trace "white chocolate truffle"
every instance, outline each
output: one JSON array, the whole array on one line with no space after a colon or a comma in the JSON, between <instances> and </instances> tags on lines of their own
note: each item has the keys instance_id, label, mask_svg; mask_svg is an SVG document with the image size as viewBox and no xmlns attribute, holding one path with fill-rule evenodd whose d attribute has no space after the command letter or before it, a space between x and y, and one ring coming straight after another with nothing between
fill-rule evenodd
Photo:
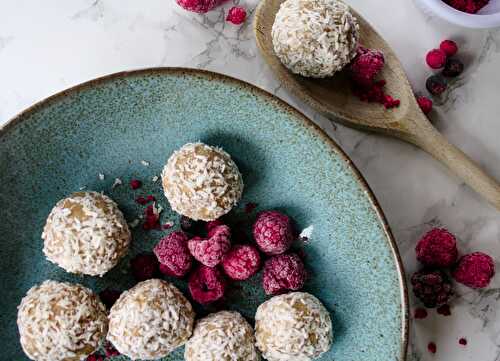
<instances>
[{"instance_id":1,"label":"white chocolate truffle","mask_svg":"<svg viewBox=\"0 0 500 361\"><path fill-rule=\"evenodd\" d=\"M330 349L332 342L332 323L329 313L319 300L310 294L302 292L295 292L273 297L258 307L255 318L256 322L256 343L264 358L270 361L308 361L319 357Z\"/></svg>"},{"instance_id":2,"label":"white chocolate truffle","mask_svg":"<svg viewBox=\"0 0 500 361\"><path fill-rule=\"evenodd\" d=\"M197 322L191 339L187 342L184 357L186 361L232 361L236 360L249 361L260 361L260 356L255 346L255 342L253 329L248 323L239 313L232 311L223 311L211 314Z\"/></svg>"},{"instance_id":3,"label":"white chocolate truffle","mask_svg":"<svg viewBox=\"0 0 500 361\"><path fill-rule=\"evenodd\" d=\"M195 314L190 303L175 286L165 281L157 279L152 279L139 283L131 289L123 293L112 307L109 316L109 330L107 338L119 352L133 359L156 359L164 357L178 347L183 345L191 336L194 322Z\"/></svg>"},{"instance_id":4,"label":"white chocolate truffle","mask_svg":"<svg viewBox=\"0 0 500 361\"><path fill-rule=\"evenodd\" d=\"M294 73L307 77L323 78L328 77L341 70L355 57L359 39L359 26L356 19L351 13L348 5L339 0L285 0L276 15L272 30L272 40L275 53L284 65Z\"/></svg>"},{"instance_id":5,"label":"white chocolate truffle","mask_svg":"<svg viewBox=\"0 0 500 361\"><path fill-rule=\"evenodd\" d=\"M115 202L107 196L97 192L77 192L58 202L52 210L47 219L42 235L44 242L43 250L48 260L58 265L69 272L94 276L101 276L114 267L123 256L127 253L131 236L126 220Z\"/></svg>"},{"instance_id":6,"label":"white chocolate truffle","mask_svg":"<svg viewBox=\"0 0 500 361\"><path fill-rule=\"evenodd\" d=\"M30 289L19 305L18 310L17 322L20 336L20 340L23 350L30 359L38 361L75 361L84 360L99 347L107 332L107 319L105 307L94 293L81 285L54 281L46 281L41 284Z\"/></svg>"},{"instance_id":7,"label":"white chocolate truffle","mask_svg":"<svg viewBox=\"0 0 500 361\"><path fill-rule=\"evenodd\" d=\"M165 194L173 210L180 214L195 220L212 221L229 212L237 203L240 199L243 191L243 180L237 166L231 158L229 154L220 148L206 145L202 143L188 143L172 154L162 172L162 181Z\"/></svg>"}]
</instances>

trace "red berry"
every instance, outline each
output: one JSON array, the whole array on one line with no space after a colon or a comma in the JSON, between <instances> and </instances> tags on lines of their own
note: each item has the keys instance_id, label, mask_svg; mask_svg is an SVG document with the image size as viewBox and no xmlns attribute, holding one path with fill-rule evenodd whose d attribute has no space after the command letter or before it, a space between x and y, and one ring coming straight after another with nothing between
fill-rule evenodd
<instances>
[{"instance_id":1,"label":"red berry","mask_svg":"<svg viewBox=\"0 0 500 361\"><path fill-rule=\"evenodd\" d=\"M427 79L426 83L426 87L429 92L433 95L438 96L442 94L446 89L447 87L447 83L445 79L442 76L438 75L432 75Z\"/></svg>"},{"instance_id":2,"label":"red berry","mask_svg":"<svg viewBox=\"0 0 500 361\"><path fill-rule=\"evenodd\" d=\"M236 25L240 25L241 24L245 21L246 17L246 10L242 7L235 6L230 9L226 18L226 20Z\"/></svg>"},{"instance_id":3,"label":"red berry","mask_svg":"<svg viewBox=\"0 0 500 361\"><path fill-rule=\"evenodd\" d=\"M290 218L287 216L277 211L265 211L258 214L256 221L253 227L253 236L260 250L267 255L274 255L283 253L289 249L294 239L293 230Z\"/></svg>"},{"instance_id":4,"label":"red berry","mask_svg":"<svg viewBox=\"0 0 500 361\"><path fill-rule=\"evenodd\" d=\"M147 198L145 198L141 196L140 196L135 199L136 203L140 204L141 205L146 205L148 203L146 199Z\"/></svg>"},{"instance_id":5,"label":"red berry","mask_svg":"<svg viewBox=\"0 0 500 361\"><path fill-rule=\"evenodd\" d=\"M141 187L142 183L142 182L136 179L132 179L130 182L130 187L134 190L135 190Z\"/></svg>"},{"instance_id":6,"label":"red berry","mask_svg":"<svg viewBox=\"0 0 500 361\"><path fill-rule=\"evenodd\" d=\"M428 315L427 310L424 308L416 308L414 312L414 318L417 319L425 319Z\"/></svg>"},{"instance_id":7,"label":"red berry","mask_svg":"<svg viewBox=\"0 0 500 361\"><path fill-rule=\"evenodd\" d=\"M206 225L206 230L209 238L214 233L212 232L216 227L224 225L224 224L221 220L217 219L217 220L207 222Z\"/></svg>"},{"instance_id":8,"label":"red berry","mask_svg":"<svg viewBox=\"0 0 500 361\"><path fill-rule=\"evenodd\" d=\"M463 346L467 345L467 340L464 338L460 338L458 342L459 342L459 344Z\"/></svg>"},{"instance_id":9,"label":"red berry","mask_svg":"<svg viewBox=\"0 0 500 361\"><path fill-rule=\"evenodd\" d=\"M459 60L455 58L448 58L446 62L445 66L441 74L447 77L456 77L460 75L463 72L464 68L464 64Z\"/></svg>"},{"instance_id":10,"label":"red berry","mask_svg":"<svg viewBox=\"0 0 500 361\"><path fill-rule=\"evenodd\" d=\"M411 282L415 296L421 300L425 307L429 308L433 308L447 303L453 294L453 288L451 283L445 273L439 270L424 270L418 271L413 274L411 278Z\"/></svg>"},{"instance_id":11,"label":"red berry","mask_svg":"<svg viewBox=\"0 0 500 361\"><path fill-rule=\"evenodd\" d=\"M417 102L420 108L424 114L427 114L431 112L432 111L433 103L430 99L424 96L420 96L417 98Z\"/></svg>"},{"instance_id":12,"label":"red berry","mask_svg":"<svg viewBox=\"0 0 500 361\"><path fill-rule=\"evenodd\" d=\"M225 290L226 282L222 274L219 269L201 265L193 272L189 278L188 287L192 297L195 301L201 304L205 304L216 301L223 297Z\"/></svg>"},{"instance_id":13,"label":"red berry","mask_svg":"<svg viewBox=\"0 0 500 361\"><path fill-rule=\"evenodd\" d=\"M110 289L106 288L108 289L105 289L99 293L99 297L105 306L109 309L113 306L113 304L117 301L121 294L121 292L116 290Z\"/></svg>"},{"instance_id":14,"label":"red berry","mask_svg":"<svg viewBox=\"0 0 500 361\"><path fill-rule=\"evenodd\" d=\"M429 342L427 347L429 352L434 353L438 352L437 351L437 347L435 343L433 342Z\"/></svg>"},{"instance_id":15,"label":"red berry","mask_svg":"<svg viewBox=\"0 0 500 361\"><path fill-rule=\"evenodd\" d=\"M231 279L238 280L246 280L255 274L260 269L260 256L258 251L254 246L248 245L235 245L224 257L222 263L223 268L225 272Z\"/></svg>"},{"instance_id":16,"label":"red berry","mask_svg":"<svg viewBox=\"0 0 500 361\"><path fill-rule=\"evenodd\" d=\"M165 274L176 277L183 277L188 273L191 268L193 260L191 255L187 246L188 237L183 231L176 231L171 233L167 236L161 239L159 243L154 248L154 253L160 263L160 271Z\"/></svg>"},{"instance_id":17,"label":"red berry","mask_svg":"<svg viewBox=\"0 0 500 361\"><path fill-rule=\"evenodd\" d=\"M435 228L425 234L419 241L416 246L416 250L417 260L421 262L423 265L431 267L439 267L444 268L452 266L456 261L458 257L458 251L456 245L456 240L454 236L446 230Z\"/></svg>"},{"instance_id":18,"label":"red berry","mask_svg":"<svg viewBox=\"0 0 500 361\"><path fill-rule=\"evenodd\" d=\"M205 239L199 237L195 237L188 241L188 248L193 257L201 263L209 267L213 267L220 263L224 255L228 252L231 247L230 237L231 233L229 227L225 225L222 225L212 228L209 234L209 238Z\"/></svg>"},{"instance_id":19,"label":"red berry","mask_svg":"<svg viewBox=\"0 0 500 361\"><path fill-rule=\"evenodd\" d=\"M444 304L444 305L438 307L436 310L437 313L444 316L450 316L451 314L450 306L448 304Z\"/></svg>"},{"instance_id":20,"label":"red berry","mask_svg":"<svg viewBox=\"0 0 500 361\"><path fill-rule=\"evenodd\" d=\"M457 265L452 273L454 279L458 282L475 289L487 287L495 273L495 265L493 259L488 255L481 252L474 252L460 258Z\"/></svg>"},{"instance_id":21,"label":"red berry","mask_svg":"<svg viewBox=\"0 0 500 361\"><path fill-rule=\"evenodd\" d=\"M221 0L176 0L177 4L186 10L199 13L205 13L211 10L220 4Z\"/></svg>"},{"instance_id":22,"label":"red berry","mask_svg":"<svg viewBox=\"0 0 500 361\"><path fill-rule=\"evenodd\" d=\"M446 56L450 57L456 54L458 50L458 46L457 45L454 41L450 40L445 40L441 42L440 46L440 50L442 50L446 55Z\"/></svg>"},{"instance_id":23,"label":"red berry","mask_svg":"<svg viewBox=\"0 0 500 361\"><path fill-rule=\"evenodd\" d=\"M120 354L120 353L110 342L106 342L104 346L105 353L106 357L112 357L119 356Z\"/></svg>"},{"instance_id":24,"label":"red berry","mask_svg":"<svg viewBox=\"0 0 500 361\"><path fill-rule=\"evenodd\" d=\"M290 290L296 291L303 287L306 279L306 273L304 265L299 256L295 254L287 254L285 255L281 255L273 256L265 262L263 278L263 287L266 294L270 295L283 293Z\"/></svg>"},{"instance_id":25,"label":"red berry","mask_svg":"<svg viewBox=\"0 0 500 361\"><path fill-rule=\"evenodd\" d=\"M446 57L446 53L443 50L439 49L434 49L430 51L429 51L426 56L426 61L429 67L433 69L439 69L443 67L445 65L447 56Z\"/></svg>"},{"instance_id":26,"label":"red berry","mask_svg":"<svg viewBox=\"0 0 500 361\"><path fill-rule=\"evenodd\" d=\"M154 278L157 274L158 268L158 262L156 258L153 254L147 254L143 253L136 256L130 262L131 264L132 274L137 281L142 281Z\"/></svg>"},{"instance_id":27,"label":"red berry","mask_svg":"<svg viewBox=\"0 0 500 361\"><path fill-rule=\"evenodd\" d=\"M372 85L376 76L378 75L384 66L385 62L383 53L378 50L365 48L361 46L357 49L357 54L350 66L350 72L352 79L356 84L367 87Z\"/></svg>"}]
</instances>

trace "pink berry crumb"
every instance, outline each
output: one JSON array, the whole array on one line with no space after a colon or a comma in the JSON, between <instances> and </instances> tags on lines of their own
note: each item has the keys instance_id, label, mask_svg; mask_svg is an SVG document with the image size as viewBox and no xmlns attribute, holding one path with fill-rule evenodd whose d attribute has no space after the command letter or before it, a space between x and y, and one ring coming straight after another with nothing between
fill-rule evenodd
<instances>
[{"instance_id":1,"label":"pink berry crumb","mask_svg":"<svg viewBox=\"0 0 500 361\"><path fill-rule=\"evenodd\" d=\"M253 245L235 245L224 257L222 263L223 268L227 276L235 280L245 280L251 277L259 270L261 261L258 250Z\"/></svg>"},{"instance_id":2,"label":"pink berry crumb","mask_svg":"<svg viewBox=\"0 0 500 361\"><path fill-rule=\"evenodd\" d=\"M222 274L218 268L201 265L189 277L188 287L192 297L195 301L201 304L207 304L218 300L222 298L225 292L226 282Z\"/></svg>"},{"instance_id":3,"label":"pink berry crumb","mask_svg":"<svg viewBox=\"0 0 500 361\"><path fill-rule=\"evenodd\" d=\"M253 235L259 249L264 253L268 255L275 255L283 253L289 249L294 239L293 228L290 218L284 214L277 211L265 211L258 214L256 221L253 227Z\"/></svg>"},{"instance_id":4,"label":"pink berry crumb","mask_svg":"<svg viewBox=\"0 0 500 361\"><path fill-rule=\"evenodd\" d=\"M221 225L212 228L209 234L209 238L205 239L200 237L195 237L188 241L188 249L196 260L209 267L213 267L220 263L224 255L228 252L231 247L230 237L231 233L229 227L225 225Z\"/></svg>"},{"instance_id":5,"label":"pink berry crumb","mask_svg":"<svg viewBox=\"0 0 500 361\"><path fill-rule=\"evenodd\" d=\"M426 309L424 308L416 308L414 312L414 318L417 319L425 319L428 315L428 313Z\"/></svg>"},{"instance_id":6,"label":"pink berry crumb","mask_svg":"<svg viewBox=\"0 0 500 361\"><path fill-rule=\"evenodd\" d=\"M467 345L467 340L464 338L460 338L458 342L459 342L460 345L465 346Z\"/></svg>"},{"instance_id":7,"label":"pink berry crumb","mask_svg":"<svg viewBox=\"0 0 500 361\"><path fill-rule=\"evenodd\" d=\"M429 342L427 347L429 352L434 354L435 353L437 352L437 347L435 343L433 342Z\"/></svg>"},{"instance_id":8,"label":"pink berry crumb","mask_svg":"<svg viewBox=\"0 0 500 361\"><path fill-rule=\"evenodd\" d=\"M417 258L423 265L430 267L440 267L444 268L452 266L456 261L458 257L458 253L455 236L445 229L435 228L425 234L418 242L415 249Z\"/></svg>"},{"instance_id":9,"label":"pink berry crumb","mask_svg":"<svg viewBox=\"0 0 500 361\"><path fill-rule=\"evenodd\" d=\"M130 185L131 189L135 190L141 187L142 183L142 182L136 179L132 179L130 182Z\"/></svg>"},{"instance_id":10,"label":"pink berry crumb","mask_svg":"<svg viewBox=\"0 0 500 361\"><path fill-rule=\"evenodd\" d=\"M160 263L160 271L165 274L175 277L184 277L189 271L192 265L193 259L187 247L188 237L183 231L175 231L160 240L160 241L154 248L154 253Z\"/></svg>"},{"instance_id":11,"label":"pink berry crumb","mask_svg":"<svg viewBox=\"0 0 500 361\"><path fill-rule=\"evenodd\" d=\"M495 273L495 265L493 259L487 254L480 252L475 252L461 257L452 273L454 279L458 282L475 289L484 288L488 286Z\"/></svg>"},{"instance_id":12,"label":"pink berry crumb","mask_svg":"<svg viewBox=\"0 0 500 361\"><path fill-rule=\"evenodd\" d=\"M176 0L177 4L186 10L198 13L205 13L213 9L218 6L221 2L220 0Z\"/></svg>"},{"instance_id":13,"label":"pink berry crumb","mask_svg":"<svg viewBox=\"0 0 500 361\"><path fill-rule=\"evenodd\" d=\"M247 15L246 11L243 7L235 6L230 9L226 18L226 20L236 25L238 25L242 24L245 20Z\"/></svg>"},{"instance_id":14,"label":"pink berry crumb","mask_svg":"<svg viewBox=\"0 0 500 361\"><path fill-rule=\"evenodd\" d=\"M263 287L266 294L271 295L283 293L290 290L296 291L303 287L306 279L306 271L303 263L299 256L295 254L286 254L272 257L265 262L263 278Z\"/></svg>"}]
</instances>

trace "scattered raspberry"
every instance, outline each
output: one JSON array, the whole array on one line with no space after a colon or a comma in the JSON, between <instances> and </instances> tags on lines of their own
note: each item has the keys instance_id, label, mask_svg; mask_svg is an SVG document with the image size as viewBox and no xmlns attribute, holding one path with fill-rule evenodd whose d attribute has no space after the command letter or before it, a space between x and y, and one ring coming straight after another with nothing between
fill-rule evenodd
<instances>
[{"instance_id":1,"label":"scattered raspberry","mask_svg":"<svg viewBox=\"0 0 500 361\"><path fill-rule=\"evenodd\" d=\"M413 291L416 297L420 299L426 307L433 308L448 303L449 300L453 293L451 282L443 272L438 270L423 270L414 273L411 279L411 283L413 286Z\"/></svg>"},{"instance_id":2,"label":"scattered raspberry","mask_svg":"<svg viewBox=\"0 0 500 361\"><path fill-rule=\"evenodd\" d=\"M155 246L153 251L160 263L160 271L165 274L175 277L183 277L188 273L191 268L193 260L191 255L187 246L188 237L183 231L175 231L160 240L160 242Z\"/></svg>"},{"instance_id":3,"label":"scattered raspberry","mask_svg":"<svg viewBox=\"0 0 500 361\"><path fill-rule=\"evenodd\" d=\"M154 196L152 195L147 195L146 199L148 203L149 202L155 202L156 200Z\"/></svg>"},{"instance_id":4,"label":"scattered raspberry","mask_svg":"<svg viewBox=\"0 0 500 361\"><path fill-rule=\"evenodd\" d=\"M428 315L428 313L426 309L422 308L416 308L414 312L414 318L417 319L425 319Z\"/></svg>"},{"instance_id":5,"label":"scattered raspberry","mask_svg":"<svg viewBox=\"0 0 500 361\"><path fill-rule=\"evenodd\" d=\"M458 46L457 46L456 42L455 42L451 40L445 40L441 42L440 46L440 50L441 50L445 53L447 57L450 57L456 54L458 50Z\"/></svg>"},{"instance_id":6,"label":"scattered raspberry","mask_svg":"<svg viewBox=\"0 0 500 361\"><path fill-rule=\"evenodd\" d=\"M457 10L472 14L475 14L485 6L489 3L489 0L442 0L446 3Z\"/></svg>"},{"instance_id":7,"label":"scattered raspberry","mask_svg":"<svg viewBox=\"0 0 500 361\"><path fill-rule=\"evenodd\" d=\"M306 279L306 273L304 265L300 257L295 254L287 254L274 256L265 262L263 278L263 286L265 293L269 295L283 293L290 290L296 291L303 287Z\"/></svg>"},{"instance_id":8,"label":"scattered raspberry","mask_svg":"<svg viewBox=\"0 0 500 361\"><path fill-rule=\"evenodd\" d=\"M154 204L152 205L148 205L145 210L144 215L144 221L143 226L142 226L144 230L161 229L161 226L159 221L160 217L159 213Z\"/></svg>"},{"instance_id":9,"label":"scattered raspberry","mask_svg":"<svg viewBox=\"0 0 500 361\"><path fill-rule=\"evenodd\" d=\"M464 338L460 338L458 342L459 342L460 345L465 346L467 345L467 340Z\"/></svg>"},{"instance_id":10,"label":"scattered raspberry","mask_svg":"<svg viewBox=\"0 0 500 361\"><path fill-rule=\"evenodd\" d=\"M268 255L274 255L283 253L289 249L294 239L293 228L289 217L277 211L265 211L259 213L255 223L253 226L253 236L260 250Z\"/></svg>"},{"instance_id":11,"label":"scattered raspberry","mask_svg":"<svg viewBox=\"0 0 500 361\"><path fill-rule=\"evenodd\" d=\"M417 98L417 102L419 106L423 113L427 115L428 114L432 111L433 103L430 99L424 96L420 96L418 97Z\"/></svg>"},{"instance_id":12,"label":"scattered raspberry","mask_svg":"<svg viewBox=\"0 0 500 361\"><path fill-rule=\"evenodd\" d=\"M148 254L144 253L136 256L130 261L132 272L132 274L137 281L142 281L154 278L157 274L158 268L158 262L156 258L153 254Z\"/></svg>"},{"instance_id":13,"label":"scattered raspberry","mask_svg":"<svg viewBox=\"0 0 500 361\"><path fill-rule=\"evenodd\" d=\"M221 0L176 0L177 4L186 10L198 13L205 13L211 10L220 4Z\"/></svg>"},{"instance_id":14,"label":"scattered raspberry","mask_svg":"<svg viewBox=\"0 0 500 361\"><path fill-rule=\"evenodd\" d=\"M141 205L145 205L149 202L142 196L140 196L135 199L135 202Z\"/></svg>"},{"instance_id":15,"label":"scattered raspberry","mask_svg":"<svg viewBox=\"0 0 500 361\"><path fill-rule=\"evenodd\" d=\"M447 87L447 83L445 79L442 76L438 75L432 75L427 79L426 83L426 87L429 92L433 95L437 96L441 94L445 91Z\"/></svg>"},{"instance_id":16,"label":"scattered raspberry","mask_svg":"<svg viewBox=\"0 0 500 361\"><path fill-rule=\"evenodd\" d=\"M444 305L438 307L436 311L437 311L438 314L445 316L450 316L451 314L450 306L448 304L444 304Z\"/></svg>"},{"instance_id":17,"label":"scattered raspberry","mask_svg":"<svg viewBox=\"0 0 500 361\"><path fill-rule=\"evenodd\" d=\"M472 288L483 288L488 286L495 273L495 265L493 259L487 254L480 252L474 252L460 258L457 265L452 273L453 276L456 281Z\"/></svg>"},{"instance_id":18,"label":"scattered raspberry","mask_svg":"<svg viewBox=\"0 0 500 361\"><path fill-rule=\"evenodd\" d=\"M130 182L130 185L131 189L135 190L141 187L142 186L142 182L136 179L132 179Z\"/></svg>"},{"instance_id":19,"label":"scattered raspberry","mask_svg":"<svg viewBox=\"0 0 500 361\"><path fill-rule=\"evenodd\" d=\"M257 205L256 203L250 202L246 204L244 209L245 211L245 213L249 214L253 212L256 209Z\"/></svg>"},{"instance_id":20,"label":"scattered raspberry","mask_svg":"<svg viewBox=\"0 0 500 361\"><path fill-rule=\"evenodd\" d=\"M109 309L110 309L117 300L121 294L121 292L119 291L107 288L108 289L105 289L99 293L99 297L105 306Z\"/></svg>"},{"instance_id":21,"label":"scattered raspberry","mask_svg":"<svg viewBox=\"0 0 500 361\"><path fill-rule=\"evenodd\" d=\"M445 229L434 228L422 237L417 244L416 249L417 260L421 262L424 265L430 267L439 267L444 268L452 266L456 261L458 257L458 251L456 245L456 240L454 236Z\"/></svg>"},{"instance_id":22,"label":"scattered raspberry","mask_svg":"<svg viewBox=\"0 0 500 361\"><path fill-rule=\"evenodd\" d=\"M225 225L219 225L210 230L208 239L204 239L200 237L195 237L188 241L188 249L196 260L209 267L213 267L220 263L224 255L228 252L231 247L230 237L231 233L229 227Z\"/></svg>"},{"instance_id":23,"label":"scattered raspberry","mask_svg":"<svg viewBox=\"0 0 500 361\"><path fill-rule=\"evenodd\" d=\"M219 269L200 265L198 269L194 272L193 272L189 278L188 287L193 299L200 304L205 304L216 301L223 297L225 291L226 283L222 273Z\"/></svg>"},{"instance_id":24,"label":"scattered raspberry","mask_svg":"<svg viewBox=\"0 0 500 361\"><path fill-rule=\"evenodd\" d=\"M170 221L166 223L161 226L162 229L165 230L171 229L173 226L174 225L173 222Z\"/></svg>"},{"instance_id":25,"label":"scattered raspberry","mask_svg":"<svg viewBox=\"0 0 500 361\"><path fill-rule=\"evenodd\" d=\"M353 91L354 95L358 97L361 101L370 102L374 102L382 104L387 109L396 107L400 105L400 101L391 97L385 93L384 88L386 84L386 80L378 80L372 84L368 87L361 86L355 83L354 82Z\"/></svg>"},{"instance_id":26,"label":"scattered raspberry","mask_svg":"<svg viewBox=\"0 0 500 361\"><path fill-rule=\"evenodd\" d=\"M246 10L242 7L235 6L230 9L226 18L226 21L228 21L236 25L238 25L242 24L245 20L247 15Z\"/></svg>"},{"instance_id":27,"label":"scattered raspberry","mask_svg":"<svg viewBox=\"0 0 500 361\"><path fill-rule=\"evenodd\" d=\"M206 232L210 238L213 233L213 231L216 227L224 225L222 221L218 219L216 220L207 222L206 225Z\"/></svg>"},{"instance_id":28,"label":"scattered raspberry","mask_svg":"<svg viewBox=\"0 0 500 361\"><path fill-rule=\"evenodd\" d=\"M448 58L444 68L442 72L443 75L447 77L456 77L460 75L463 72L464 68L464 64L459 60L455 58Z\"/></svg>"},{"instance_id":29,"label":"scattered raspberry","mask_svg":"<svg viewBox=\"0 0 500 361\"><path fill-rule=\"evenodd\" d=\"M225 272L231 279L238 280L246 280L255 274L260 269L260 256L258 251L254 246L248 245L235 245L224 257L222 263L223 268Z\"/></svg>"},{"instance_id":30,"label":"scattered raspberry","mask_svg":"<svg viewBox=\"0 0 500 361\"><path fill-rule=\"evenodd\" d=\"M384 67L385 61L383 53L380 51L359 46L357 50L357 54L350 66L350 73L353 81L357 84L364 87L370 87L374 82L376 77Z\"/></svg>"},{"instance_id":31,"label":"scattered raspberry","mask_svg":"<svg viewBox=\"0 0 500 361\"><path fill-rule=\"evenodd\" d=\"M86 361L104 361L104 356L98 355L100 354L94 353L96 354L92 354L87 357Z\"/></svg>"},{"instance_id":32,"label":"scattered raspberry","mask_svg":"<svg viewBox=\"0 0 500 361\"><path fill-rule=\"evenodd\" d=\"M429 352L434 354L435 352L436 354L437 348L437 347L435 343L433 342L429 342L427 347Z\"/></svg>"},{"instance_id":33,"label":"scattered raspberry","mask_svg":"<svg viewBox=\"0 0 500 361\"><path fill-rule=\"evenodd\" d=\"M106 357L112 357L119 356L120 354L120 353L110 342L106 342L104 346L105 353Z\"/></svg>"},{"instance_id":34,"label":"scattered raspberry","mask_svg":"<svg viewBox=\"0 0 500 361\"><path fill-rule=\"evenodd\" d=\"M426 57L426 61L428 66L433 69L438 69L442 68L445 64L447 58L446 54L443 50L439 49L432 49L427 53Z\"/></svg>"}]
</instances>

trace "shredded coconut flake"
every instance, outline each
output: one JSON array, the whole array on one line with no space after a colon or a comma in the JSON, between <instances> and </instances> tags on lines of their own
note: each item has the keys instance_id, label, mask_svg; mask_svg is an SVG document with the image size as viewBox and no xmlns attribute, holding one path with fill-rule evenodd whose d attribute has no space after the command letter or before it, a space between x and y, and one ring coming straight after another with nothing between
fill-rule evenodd
<instances>
[{"instance_id":1,"label":"shredded coconut flake","mask_svg":"<svg viewBox=\"0 0 500 361\"><path fill-rule=\"evenodd\" d=\"M103 181L105 179L105 175L103 173L99 173L98 176L99 180Z\"/></svg>"},{"instance_id":2,"label":"shredded coconut flake","mask_svg":"<svg viewBox=\"0 0 500 361\"><path fill-rule=\"evenodd\" d=\"M302 231L299 236L300 239L306 240L310 240L312 236L314 228L314 227L315 226L311 225L302 230Z\"/></svg>"},{"instance_id":3,"label":"shredded coconut flake","mask_svg":"<svg viewBox=\"0 0 500 361\"><path fill-rule=\"evenodd\" d=\"M141 163L142 165L147 167L150 166L150 162L143 160L141 160Z\"/></svg>"},{"instance_id":4,"label":"shredded coconut flake","mask_svg":"<svg viewBox=\"0 0 500 361\"><path fill-rule=\"evenodd\" d=\"M155 176L152 177L152 182L154 183L158 181L159 177L155 175Z\"/></svg>"},{"instance_id":5,"label":"shredded coconut flake","mask_svg":"<svg viewBox=\"0 0 500 361\"><path fill-rule=\"evenodd\" d=\"M115 178L114 182L112 186L112 189L114 189L119 186L122 185L122 180L119 178Z\"/></svg>"},{"instance_id":6,"label":"shredded coconut flake","mask_svg":"<svg viewBox=\"0 0 500 361\"><path fill-rule=\"evenodd\" d=\"M139 225L140 221L140 220L136 218L137 219L135 219L132 221L128 223L129 227L131 228L135 228Z\"/></svg>"}]
</instances>

